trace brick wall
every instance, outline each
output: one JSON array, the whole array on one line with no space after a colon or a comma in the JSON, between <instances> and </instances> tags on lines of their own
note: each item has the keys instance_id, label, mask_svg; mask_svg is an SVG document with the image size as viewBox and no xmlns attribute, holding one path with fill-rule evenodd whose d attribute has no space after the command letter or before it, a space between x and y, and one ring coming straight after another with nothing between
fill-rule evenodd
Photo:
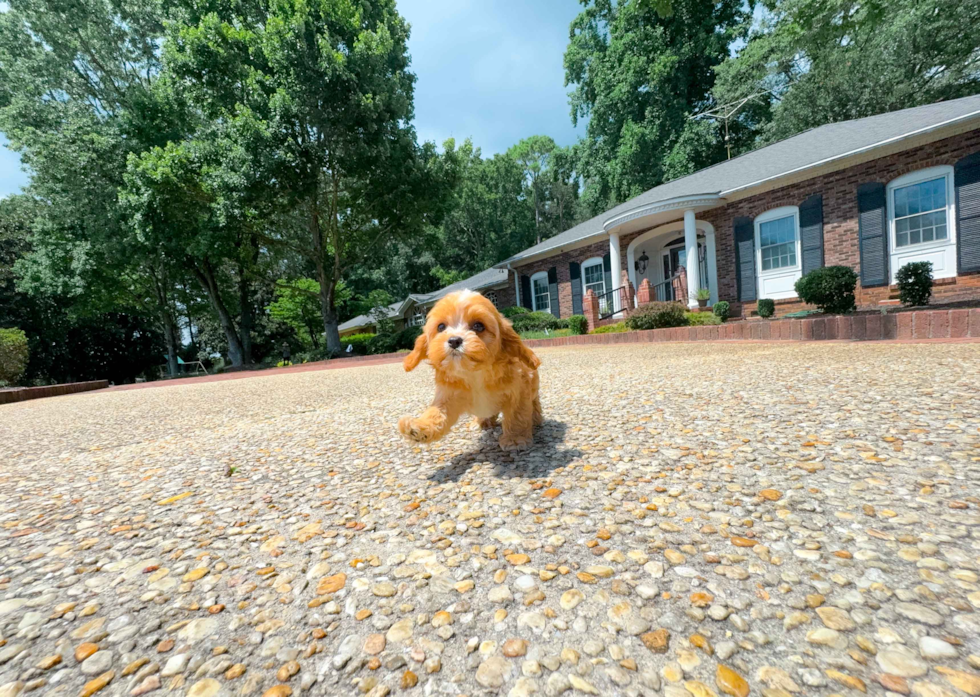
<instances>
[{"instance_id":1,"label":"brick wall","mask_svg":"<svg viewBox=\"0 0 980 697\"><path fill-rule=\"evenodd\" d=\"M961 158L980 149L980 130L959 135L737 201L722 207L700 213L698 219L711 223L716 231L718 298L732 302L732 316L747 315L755 310L755 303L737 303L733 223L735 217L744 216L753 218L769 210L783 206L797 206L812 194L819 193L823 196L825 265L848 265L860 273L856 191L859 184L876 181L885 183L910 172L938 165L952 165ZM572 315L569 262L580 262L608 253L608 240L597 243L531 263L514 270L529 276L553 266L557 268L561 317ZM980 300L980 274L972 274L936 282L933 302L951 302L963 300ZM879 301L895 295L895 289L887 287L862 289L859 282L857 294L858 307L874 307ZM621 236L622 280L626 280L627 249L630 242L646 231ZM777 301L777 315L808 308L796 300ZM682 221L682 212L678 212L677 222Z\"/></svg>"}]
</instances>

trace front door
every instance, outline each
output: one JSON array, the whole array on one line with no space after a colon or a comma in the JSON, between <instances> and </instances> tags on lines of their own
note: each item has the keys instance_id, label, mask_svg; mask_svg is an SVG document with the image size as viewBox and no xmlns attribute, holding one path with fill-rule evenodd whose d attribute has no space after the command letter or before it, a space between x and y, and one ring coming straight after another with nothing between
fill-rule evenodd
<instances>
[{"instance_id":1,"label":"front door","mask_svg":"<svg viewBox=\"0 0 980 697\"><path fill-rule=\"evenodd\" d=\"M670 279L678 272L680 268L686 266L686 247L682 245L675 245L663 251L663 263L664 279ZM699 239L698 244L699 268L699 288L708 288L706 249L704 243ZM666 290L669 300L676 300L672 287Z\"/></svg>"}]
</instances>

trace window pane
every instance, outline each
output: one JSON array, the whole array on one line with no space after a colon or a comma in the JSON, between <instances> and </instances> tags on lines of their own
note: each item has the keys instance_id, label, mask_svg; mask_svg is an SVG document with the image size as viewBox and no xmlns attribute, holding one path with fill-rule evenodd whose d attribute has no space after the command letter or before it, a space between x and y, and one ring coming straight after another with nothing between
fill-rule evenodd
<instances>
[{"instance_id":1,"label":"window pane","mask_svg":"<svg viewBox=\"0 0 980 697\"><path fill-rule=\"evenodd\" d=\"M592 264L584 268L584 276L586 285L589 286L595 284L602 284L604 281L603 264Z\"/></svg>"},{"instance_id":2,"label":"window pane","mask_svg":"<svg viewBox=\"0 0 980 697\"><path fill-rule=\"evenodd\" d=\"M546 279L535 279L533 282L533 289L535 304L535 308L539 311L550 311L550 297L548 284Z\"/></svg>"},{"instance_id":3,"label":"window pane","mask_svg":"<svg viewBox=\"0 0 980 697\"><path fill-rule=\"evenodd\" d=\"M759 229L762 264L762 271L768 271L783 268L793 267L797 265L796 249L796 228L794 215L761 223Z\"/></svg>"},{"instance_id":4,"label":"window pane","mask_svg":"<svg viewBox=\"0 0 980 697\"><path fill-rule=\"evenodd\" d=\"M946 177L938 178L895 189L893 193L896 239L896 246L899 247L947 239L946 212Z\"/></svg>"}]
</instances>

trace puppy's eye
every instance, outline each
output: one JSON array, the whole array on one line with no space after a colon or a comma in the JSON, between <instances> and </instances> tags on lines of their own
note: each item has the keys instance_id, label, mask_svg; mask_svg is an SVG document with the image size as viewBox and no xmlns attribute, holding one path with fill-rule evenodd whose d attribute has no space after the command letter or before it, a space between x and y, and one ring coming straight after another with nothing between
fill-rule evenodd
<instances>
[{"instance_id":1,"label":"puppy's eye","mask_svg":"<svg viewBox=\"0 0 980 697\"><path fill-rule=\"evenodd\" d=\"M438 333L439 332L443 332L446 328L446 326L444 323L440 323L437 328Z\"/></svg>"},{"instance_id":2,"label":"puppy's eye","mask_svg":"<svg viewBox=\"0 0 980 697\"><path fill-rule=\"evenodd\" d=\"M481 322L476 322L471 325L472 330L477 333L482 333L485 329L485 325Z\"/></svg>"}]
</instances>

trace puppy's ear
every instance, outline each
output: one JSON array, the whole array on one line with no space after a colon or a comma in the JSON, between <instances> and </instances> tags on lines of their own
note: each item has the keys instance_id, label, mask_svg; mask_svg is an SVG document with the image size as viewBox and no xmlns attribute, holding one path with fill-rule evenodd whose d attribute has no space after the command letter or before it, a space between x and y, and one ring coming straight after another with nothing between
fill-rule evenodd
<instances>
[{"instance_id":1,"label":"puppy's ear","mask_svg":"<svg viewBox=\"0 0 980 697\"><path fill-rule=\"evenodd\" d=\"M540 365L540 360L523 342L518 334L513 328L511 322L505 318L500 317L499 322L501 337L502 352L506 355L511 356L516 358L530 368L536 370Z\"/></svg>"},{"instance_id":2,"label":"puppy's ear","mask_svg":"<svg viewBox=\"0 0 980 697\"><path fill-rule=\"evenodd\" d=\"M403 364L405 371L409 372L415 369L422 360L426 358L427 354L428 339L426 334L424 333L417 337L412 351L404 359Z\"/></svg>"}]
</instances>

